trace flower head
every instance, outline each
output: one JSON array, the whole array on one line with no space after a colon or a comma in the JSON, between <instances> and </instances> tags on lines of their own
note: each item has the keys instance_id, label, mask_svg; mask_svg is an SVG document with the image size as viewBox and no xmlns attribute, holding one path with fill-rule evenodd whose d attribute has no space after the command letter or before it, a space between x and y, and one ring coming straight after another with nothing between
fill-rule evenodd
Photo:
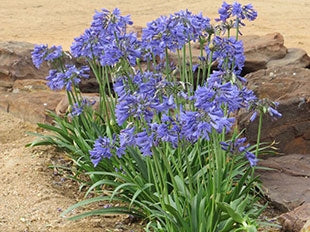
<instances>
[{"instance_id":1,"label":"flower head","mask_svg":"<svg viewBox=\"0 0 310 232\"><path fill-rule=\"evenodd\" d=\"M88 66L83 66L79 68L73 65L65 65L66 69L65 72L54 70L56 69L50 69L49 74L46 78L47 82L47 85L53 90L60 90L64 88L65 87L67 91L71 91L72 87L72 85L76 85L75 86L79 84L81 80L81 78L89 78L89 74L90 70Z\"/></svg>"},{"instance_id":2,"label":"flower head","mask_svg":"<svg viewBox=\"0 0 310 232\"><path fill-rule=\"evenodd\" d=\"M35 46L33 51L31 52L33 64L35 65L35 67L39 69L41 65L44 61L44 57L45 57L48 51L47 52L48 47L47 45L41 44L42 45L37 45Z\"/></svg>"},{"instance_id":3,"label":"flower head","mask_svg":"<svg viewBox=\"0 0 310 232\"><path fill-rule=\"evenodd\" d=\"M257 17L257 12L256 12L251 4L249 4L242 6L240 3L236 2L232 3L234 4L229 4L225 2L224 1L221 7L218 11L220 18L215 20L220 21L221 21L225 23L230 17L234 17L241 22L242 20L246 19L250 21L252 21L256 19Z\"/></svg>"},{"instance_id":4,"label":"flower head","mask_svg":"<svg viewBox=\"0 0 310 232\"><path fill-rule=\"evenodd\" d=\"M114 141L112 141L107 137L99 137L95 142L94 147L93 149L89 151L91 160L91 161L93 164L95 168L103 158L108 158L109 160L112 156L112 151L114 143Z\"/></svg>"},{"instance_id":5,"label":"flower head","mask_svg":"<svg viewBox=\"0 0 310 232\"><path fill-rule=\"evenodd\" d=\"M221 146L223 150L230 152L232 154L236 155L242 153L244 153L244 155L248 160L250 162L250 166L256 166L258 160L256 156L251 152L248 149L250 145L251 144L245 144L246 140L246 139L244 136L243 138L239 138L233 141L223 142L221 142Z\"/></svg>"},{"instance_id":6,"label":"flower head","mask_svg":"<svg viewBox=\"0 0 310 232\"><path fill-rule=\"evenodd\" d=\"M31 52L33 64L34 64L36 68L40 68L41 64L45 61L49 61L51 62L58 58L62 56L63 53L62 48L61 46L56 46L54 45L50 48L49 49L47 45L40 44L42 45L37 45L35 46L33 51Z\"/></svg>"},{"instance_id":7,"label":"flower head","mask_svg":"<svg viewBox=\"0 0 310 232\"><path fill-rule=\"evenodd\" d=\"M208 33L206 31L211 27L210 23L210 19L203 17L201 13L197 15L194 15L187 10L185 11L179 11L169 16L171 17L162 16L153 21L148 23L142 34L142 44L148 55L149 52L162 57L165 55L165 50L168 49L175 51L176 49L180 49L188 42L197 40L200 36L204 36Z\"/></svg>"}]
</instances>

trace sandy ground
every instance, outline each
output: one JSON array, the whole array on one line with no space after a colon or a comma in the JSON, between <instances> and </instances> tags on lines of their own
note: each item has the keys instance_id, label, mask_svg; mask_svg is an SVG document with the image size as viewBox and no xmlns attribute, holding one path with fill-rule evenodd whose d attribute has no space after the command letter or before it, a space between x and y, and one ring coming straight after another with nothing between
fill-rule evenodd
<instances>
[{"instance_id":1,"label":"sandy ground","mask_svg":"<svg viewBox=\"0 0 310 232\"><path fill-rule=\"evenodd\" d=\"M217 10L221 5L223 1L215 0L141 0L125 0L121 1L111 0L99 1L87 0L0 0L0 40L4 41L11 40L26 41L36 43L44 43L62 45L67 50L74 38L81 34L90 23L95 9L106 8L110 10L119 7L124 15L130 14L131 15L135 25L145 26L147 22L157 18L158 16L172 13L182 9L188 9L194 13L202 12L207 16L214 19L217 15ZM239 0L242 4L252 3L257 10L259 15L256 21L247 23L247 27L243 31L244 34L255 34L262 35L273 32L279 32L284 35L286 46L303 48L310 54L310 0Z\"/></svg>"},{"instance_id":2,"label":"sandy ground","mask_svg":"<svg viewBox=\"0 0 310 232\"><path fill-rule=\"evenodd\" d=\"M9 114L0 111L0 232L99 232L134 231L138 232L139 224L129 225L127 216L92 217L73 222L60 217L61 212L84 197L84 193L79 192L79 186L63 174L60 169L54 168L50 168L50 166L64 165L68 162L63 153L57 151L51 147L29 148L25 148L25 144L34 140L34 137L28 134L29 130L34 132L39 129L33 124L28 123L16 118Z\"/></svg>"}]
</instances>

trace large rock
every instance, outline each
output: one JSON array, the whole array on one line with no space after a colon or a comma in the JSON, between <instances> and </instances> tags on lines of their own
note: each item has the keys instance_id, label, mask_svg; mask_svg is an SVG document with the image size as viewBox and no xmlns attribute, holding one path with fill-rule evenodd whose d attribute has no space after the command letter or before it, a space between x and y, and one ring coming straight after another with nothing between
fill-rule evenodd
<instances>
[{"instance_id":1,"label":"large rock","mask_svg":"<svg viewBox=\"0 0 310 232\"><path fill-rule=\"evenodd\" d=\"M36 91L32 92L27 93L23 92L13 93L15 92L5 93L0 93L0 109L4 111L9 112L16 116L20 118L34 123L43 122L52 122L51 118L48 116L47 111L55 111L55 109L60 100L63 98L64 94L63 92L46 91Z\"/></svg>"},{"instance_id":2,"label":"large rock","mask_svg":"<svg viewBox=\"0 0 310 232\"><path fill-rule=\"evenodd\" d=\"M254 90L259 98L267 98L280 103L278 110L282 115L282 119L274 120L267 115L263 117L262 141L269 142L278 141L279 152L288 154L293 153L305 154L309 153L310 145L310 70L305 68L283 67L278 67L265 70L261 70L247 75L248 83L248 87ZM256 119L253 123L249 123L249 115L242 115L240 123L242 128L246 128L245 134L251 143L255 143L257 134L257 130L258 120Z\"/></svg>"},{"instance_id":3,"label":"large rock","mask_svg":"<svg viewBox=\"0 0 310 232\"><path fill-rule=\"evenodd\" d=\"M282 212L290 211L303 204L306 203L310 204L310 157L309 153L305 155L299 154L284 155L284 156L270 157L264 160L260 160L258 164L260 166L269 168L269 170L263 170L259 169L255 171L260 177L260 178L263 183L263 188L265 189L265 193L270 200L270 203L276 208Z\"/></svg>"},{"instance_id":4,"label":"large rock","mask_svg":"<svg viewBox=\"0 0 310 232\"><path fill-rule=\"evenodd\" d=\"M269 61L267 64L267 68L274 67L280 67L291 66L299 68L305 68L310 67L310 58L307 54L305 50L298 48L289 48L287 53L286 56L281 59L273 60Z\"/></svg>"},{"instance_id":5,"label":"large rock","mask_svg":"<svg viewBox=\"0 0 310 232\"><path fill-rule=\"evenodd\" d=\"M0 85L1 89L8 89L12 88L14 81L18 79L43 79L47 76L48 72L48 68L47 64L43 64L40 70L36 69L32 63L31 52L34 48L34 44L23 42L9 41L11 42L0 42Z\"/></svg>"},{"instance_id":6,"label":"large rock","mask_svg":"<svg viewBox=\"0 0 310 232\"><path fill-rule=\"evenodd\" d=\"M273 33L263 36L244 36L240 38L243 40L244 46L244 50L246 59L245 62L245 66L243 70L244 73L248 73L267 68L267 63L273 60L277 60L285 57L286 53L287 53L287 49L284 45L284 40L283 36L279 33Z\"/></svg>"},{"instance_id":7,"label":"large rock","mask_svg":"<svg viewBox=\"0 0 310 232\"><path fill-rule=\"evenodd\" d=\"M302 205L290 212L281 215L279 219L282 225L282 231L293 232L309 232L310 230L310 225L306 225L307 220L310 220L310 204L308 203Z\"/></svg>"}]
</instances>

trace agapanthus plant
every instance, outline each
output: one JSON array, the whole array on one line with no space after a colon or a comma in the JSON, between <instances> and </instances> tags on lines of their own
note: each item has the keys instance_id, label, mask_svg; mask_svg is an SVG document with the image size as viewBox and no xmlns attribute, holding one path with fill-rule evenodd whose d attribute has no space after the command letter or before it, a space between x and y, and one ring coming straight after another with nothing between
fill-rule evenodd
<instances>
[{"instance_id":1,"label":"agapanthus plant","mask_svg":"<svg viewBox=\"0 0 310 232\"><path fill-rule=\"evenodd\" d=\"M77 98L70 101L73 126L67 124L55 130L63 136L62 130L67 127L76 140L71 142L86 154L77 162L95 181L88 191L99 190L101 185L105 185L104 195L77 204L69 208L64 214L75 208L88 203L105 200L115 201L123 201L125 206L104 208L73 217L78 218L89 215L112 213L128 213L146 219L146 231L199 231L256 231L257 225L255 219L260 213L256 204L254 185L258 179L252 175L258 160L258 153L266 148L258 145L249 145L234 126L236 121L234 117L241 108L254 112L252 119L259 113L268 113L272 116L280 116L272 103L260 109L261 101L256 98L253 92L245 87L246 79L240 75L245 61L243 43L238 40L239 28L244 25L244 20L254 20L257 14L252 5L228 4L224 2L220 11L219 25L213 26L208 18L200 14L195 15L187 10L161 17L149 23L143 31L141 40L133 33L127 33L126 27L132 24L129 16L122 16L117 8L111 12L105 9L96 13L90 26L83 34L74 40L71 51L74 57L85 60L94 74L99 85L99 111L94 114L101 119L100 124L93 123L94 115L87 111L89 104L83 100L78 87L81 78L85 78L89 68L83 67L78 68L60 63L51 71L47 79L50 87L55 90L65 88L68 93L74 91L79 94ZM34 64L39 67L43 61L53 62L60 59L63 53L56 46L49 49L44 45L36 47L33 53ZM198 42L200 47L199 63L194 64L192 57L192 42ZM172 65L171 53L176 53L177 61ZM236 29L236 37L231 36L231 29ZM76 130L80 122L85 130Z\"/></svg>"}]
</instances>

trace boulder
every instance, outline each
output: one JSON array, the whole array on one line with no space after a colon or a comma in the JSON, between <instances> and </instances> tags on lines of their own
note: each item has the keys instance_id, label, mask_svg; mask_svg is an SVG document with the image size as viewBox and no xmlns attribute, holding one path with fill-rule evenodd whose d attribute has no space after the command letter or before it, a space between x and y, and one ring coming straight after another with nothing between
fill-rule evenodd
<instances>
[{"instance_id":1,"label":"boulder","mask_svg":"<svg viewBox=\"0 0 310 232\"><path fill-rule=\"evenodd\" d=\"M299 68L305 68L310 67L310 58L307 54L305 50L298 48L289 48L287 54L282 59L272 60L267 63L267 68L274 67L278 67L293 66Z\"/></svg>"},{"instance_id":2,"label":"boulder","mask_svg":"<svg viewBox=\"0 0 310 232\"><path fill-rule=\"evenodd\" d=\"M27 93L23 92L13 93L15 92L9 93L0 93L0 109L4 111L9 112L18 117L24 120L35 123L41 122L52 122L51 118L48 116L47 111L55 111L56 106L63 97L65 95L64 92L44 91L35 91L33 92L29 92Z\"/></svg>"},{"instance_id":3,"label":"boulder","mask_svg":"<svg viewBox=\"0 0 310 232\"><path fill-rule=\"evenodd\" d=\"M44 79L48 74L48 66L44 63L40 69L36 69L32 63L31 52L34 48L34 44L23 42L10 41L8 42L0 42L0 87L8 89L12 87L15 80L20 79Z\"/></svg>"},{"instance_id":4,"label":"boulder","mask_svg":"<svg viewBox=\"0 0 310 232\"><path fill-rule=\"evenodd\" d=\"M273 157L269 157L264 160L260 160L257 165L260 167L268 168L267 170L261 169L257 169L255 173L259 175L262 182L264 191L269 200L271 205L275 208L281 212L285 212L293 210L303 204L306 203L310 205L310 157L309 153L305 155L299 154L293 154L282 156ZM310 211L309 214L310 217Z\"/></svg>"},{"instance_id":5,"label":"boulder","mask_svg":"<svg viewBox=\"0 0 310 232\"><path fill-rule=\"evenodd\" d=\"M282 231L293 232L305 232L309 231L310 227L308 223L308 225L305 224L310 220L310 204L308 203L301 206L300 206L292 211L289 212L281 215L279 219L282 225Z\"/></svg>"},{"instance_id":6,"label":"boulder","mask_svg":"<svg viewBox=\"0 0 310 232\"><path fill-rule=\"evenodd\" d=\"M278 101L280 104L278 110L282 115L282 118L275 120L271 119L268 114L264 116L263 121L262 135L261 140L267 142L272 142L275 140L278 144L279 152L287 154L295 153L304 154L309 153L310 143L310 70L305 68L285 67L277 67L264 70L262 70L246 75L248 82L248 88L253 89L259 98L268 98L273 101ZM239 117L241 127L246 128L245 135L251 143L255 143L257 134L258 120L257 118L253 123L249 123L249 119L250 115L244 114Z\"/></svg>"},{"instance_id":7,"label":"boulder","mask_svg":"<svg viewBox=\"0 0 310 232\"><path fill-rule=\"evenodd\" d=\"M267 63L273 60L277 60L285 57L288 49L284 45L284 40L283 36L279 33L271 33L264 36L246 36L240 37L244 44L244 51L246 59L245 64L243 71L244 73L248 73L267 68Z\"/></svg>"}]
</instances>

